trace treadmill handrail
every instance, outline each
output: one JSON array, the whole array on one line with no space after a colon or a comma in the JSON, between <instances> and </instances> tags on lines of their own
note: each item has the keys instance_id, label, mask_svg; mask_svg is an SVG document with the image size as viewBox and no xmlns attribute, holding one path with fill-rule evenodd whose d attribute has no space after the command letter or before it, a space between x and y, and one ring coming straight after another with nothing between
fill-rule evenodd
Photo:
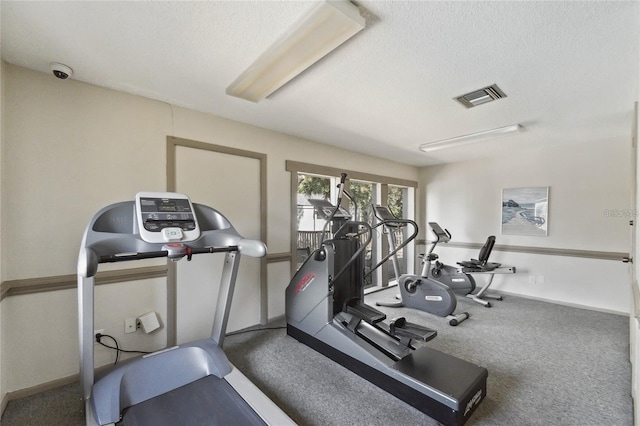
<instances>
[{"instance_id":1,"label":"treadmill handrail","mask_svg":"<svg viewBox=\"0 0 640 426\"><path fill-rule=\"evenodd\" d=\"M99 263L114 263L124 261L139 260L153 258L160 258L169 256L169 251L165 250L160 251L117 254L100 256ZM238 251L238 246L220 247L212 247L192 248L187 245L185 245L187 252L184 256L187 256L187 260L190 260L190 255L197 254L212 253L216 253Z\"/></svg>"}]
</instances>

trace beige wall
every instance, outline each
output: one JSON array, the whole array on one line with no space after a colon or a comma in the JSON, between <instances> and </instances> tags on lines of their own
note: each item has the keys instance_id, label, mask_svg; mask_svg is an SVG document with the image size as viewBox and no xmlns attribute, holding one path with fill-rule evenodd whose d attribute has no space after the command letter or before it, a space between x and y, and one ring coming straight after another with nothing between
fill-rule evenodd
<instances>
[{"instance_id":1,"label":"beige wall","mask_svg":"<svg viewBox=\"0 0 640 426\"><path fill-rule=\"evenodd\" d=\"M109 203L132 199L139 190L165 190L166 135L248 150L267 154L268 228L267 244L271 253L288 252L290 235L290 176L285 170L285 160L300 161L417 181L419 172L416 168L327 146L160 102L84 84L73 80L58 80L49 75L5 64L3 77L6 81L2 179L2 218L5 225L2 236L2 281L75 273L79 245L86 223L96 211ZM77 306L75 290L7 297L2 302L2 367L3 392L11 392L55 380L77 372ZM161 347L163 335L123 335L124 319L152 310L166 312L164 288L154 279L107 286L96 293L96 326L122 340L124 347ZM289 281L289 263L273 263L268 266L268 315L273 318L284 314L284 287ZM97 356L99 363L107 363L111 359L109 353Z\"/></svg>"},{"instance_id":2,"label":"beige wall","mask_svg":"<svg viewBox=\"0 0 640 426\"><path fill-rule=\"evenodd\" d=\"M588 143L551 149L537 149L481 160L429 167L422 170L420 181L422 189L426 194L426 221L435 221L450 230L454 242L483 243L489 235L496 235L496 244L503 245L611 252L630 252L630 216L606 216L605 211L628 211L631 207L631 115L629 136L599 143ZM630 308L629 266L619 261L527 254L499 251L494 251L491 257L493 261L517 266L517 275L496 276L494 288L536 298L626 314ZM503 188L531 187L549 186L549 206L548 237L501 235L501 193ZM479 255L478 251L449 248L440 244L439 253L447 264Z\"/></svg>"},{"instance_id":3,"label":"beige wall","mask_svg":"<svg viewBox=\"0 0 640 426\"><path fill-rule=\"evenodd\" d=\"M87 221L100 208L112 202L131 199L138 190L165 190L165 142L168 135L267 154L268 205L267 242L270 253L289 252L290 231L290 176L285 170L286 159L420 181L416 201L426 210L427 220L436 220L451 230L456 241L481 242L491 233L497 235L499 244L536 245L582 250L628 251L628 230L621 220L602 217L602 209L626 209L630 195L628 150L621 141L530 153L523 155L420 169L346 151L164 103L51 76L4 64L2 68L2 137L0 141L0 221L0 277L3 281L75 273L78 246ZM52 381L77 372L77 306L75 290L7 297L0 304L0 398L10 392ZM626 265L611 262L494 252L494 260L518 266L519 274L496 278L496 288L524 295L619 312L628 312L629 297ZM151 310L166 313L163 280L155 279L107 286L97 294L96 325L122 340L125 346L151 349L161 346L165 335L123 335L123 319ZM501 187L550 185L550 236L539 240L499 236L499 200ZM268 313L270 318L284 314L284 290L289 278L289 263L273 263L268 266ZM444 249L440 252L448 263L478 254L460 249ZM108 351L98 354L98 364L112 361L112 354ZM529 275L545 276L545 283L529 284Z\"/></svg>"}]
</instances>

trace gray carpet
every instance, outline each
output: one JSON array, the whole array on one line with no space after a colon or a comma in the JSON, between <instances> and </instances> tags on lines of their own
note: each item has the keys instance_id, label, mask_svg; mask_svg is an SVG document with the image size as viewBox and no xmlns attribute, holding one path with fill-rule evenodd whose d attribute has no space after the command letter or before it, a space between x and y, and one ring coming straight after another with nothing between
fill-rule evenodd
<instances>
[{"instance_id":1,"label":"gray carpet","mask_svg":"<svg viewBox=\"0 0 640 426\"><path fill-rule=\"evenodd\" d=\"M438 336L427 345L485 367L489 370L488 395L466 425L632 425L631 372L628 360L628 317L568 307L505 295L505 301L494 302L492 308L487 309L467 299L459 299L457 310L470 312L471 318L457 327L449 327L446 320L419 311L403 308L379 308L391 318L400 316L438 330ZM433 420L313 350L287 336L284 329L246 332L227 337L225 349L231 361L300 425L438 425ZM67 425L82 424L82 418L77 411L77 385L69 385L40 395L10 402L2 419L2 425ZM367 303L374 305L376 300L391 300L396 289L390 289L367 296Z\"/></svg>"}]
</instances>

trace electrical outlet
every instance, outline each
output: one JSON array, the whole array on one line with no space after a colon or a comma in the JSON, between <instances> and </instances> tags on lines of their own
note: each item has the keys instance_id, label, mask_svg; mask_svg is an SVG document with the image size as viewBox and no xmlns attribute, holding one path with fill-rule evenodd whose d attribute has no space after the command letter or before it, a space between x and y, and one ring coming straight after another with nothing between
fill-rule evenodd
<instances>
[{"instance_id":1,"label":"electrical outlet","mask_svg":"<svg viewBox=\"0 0 640 426\"><path fill-rule=\"evenodd\" d=\"M532 275L529 275L529 283L531 284L535 284L536 282L536 276Z\"/></svg>"},{"instance_id":2,"label":"electrical outlet","mask_svg":"<svg viewBox=\"0 0 640 426\"><path fill-rule=\"evenodd\" d=\"M94 343L97 344L97 342L95 336L98 334L104 334L104 329L97 329L99 330L94 330L93 339L94 337Z\"/></svg>"},{"instance_id":3,"label":"electrical outlet","mask_svg":"<svg viewBox=\"0 0 640 426\"><path fill-rule=\"evenodd\" d=\"M125 319L124 333L132 333L136 331L137 329L136 319L134 318L129 318Z\"/></svg>"}]
</instances>

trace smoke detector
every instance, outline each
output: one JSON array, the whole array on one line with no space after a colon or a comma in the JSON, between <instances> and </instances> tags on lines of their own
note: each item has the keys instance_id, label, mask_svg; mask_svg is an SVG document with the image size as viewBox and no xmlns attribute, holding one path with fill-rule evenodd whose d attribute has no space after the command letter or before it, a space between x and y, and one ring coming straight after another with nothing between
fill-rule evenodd
<instances>
[{"instance_id":1,"label":"smoke detector","mask_svg":"<svg viewBox=\"0 0 640 426\"><path fill-rule=\"evenodd\" d=\"M454 98L454 99L459 102L467 108L470 108L493 101L499 99L506 97L506 94L495 84L492 85Z\"/></svg>"}]
</instances>

